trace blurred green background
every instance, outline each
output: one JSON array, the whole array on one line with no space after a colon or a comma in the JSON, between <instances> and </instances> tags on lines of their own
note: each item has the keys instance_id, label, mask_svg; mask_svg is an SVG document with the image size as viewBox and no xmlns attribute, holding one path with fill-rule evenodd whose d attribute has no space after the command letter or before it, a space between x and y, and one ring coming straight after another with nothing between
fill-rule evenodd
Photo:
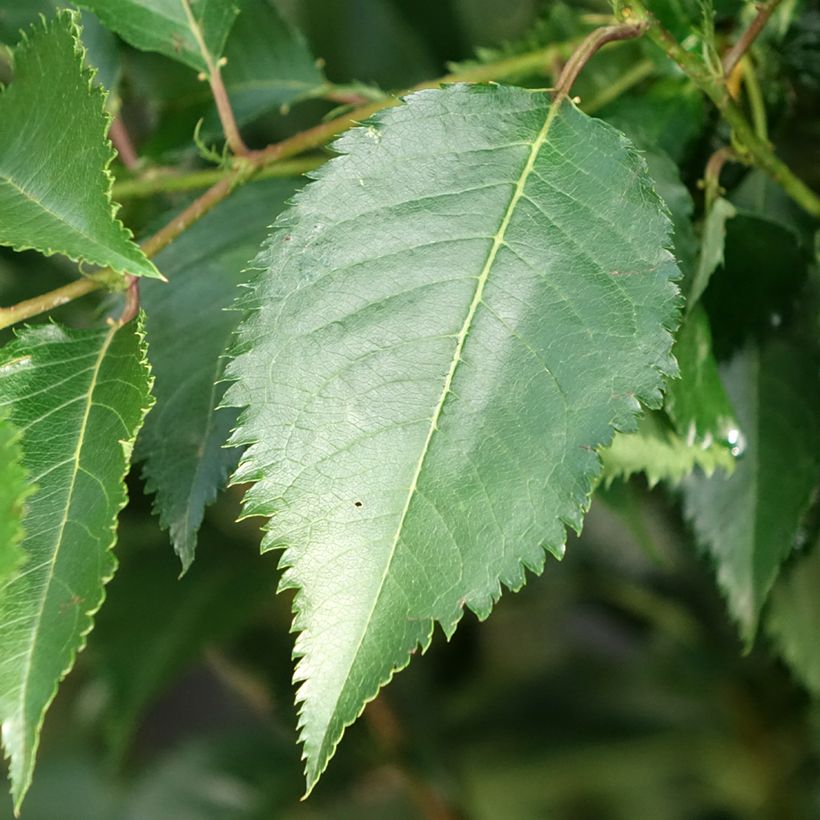
<instances>
[{"instance_id":1,"label":"blurred green background","mask_svg":"<svg viewBox=\"0 0 820 820\"><path fill-rule=\"evenodd\" d=\"M160 531L138 475L133 475L117 551L121 564L87 647L48 715L35 782L22 812L24 820L239 820L331 818L522 820L810 820L820 817L820 712L764 645L744 655L706 562L700 558L682 522L675 493L648 489L640 477L599 494L581 536L518 595L506 594L483 626L467 615L449 645L438 633L431 650L400 675L348 732L327 774L308 801L300 802L302 782L291 683L290 593L276 596L276 555L258 556L259 531L254 521L235 525L240 492L229 490L207 514L196 563L182 580L166 534ZM525 38L545 15L555 18L557 4L528 0L285 0L279 5L305 33L331 81L401 87L442 74L448 61L469 59L477 49ZM783 76L797 77L789 109L803 114L777 122L779 144L809 183L820 175L816 82L820 74L820 11L806 2L790 47L772 56L775 96ZM654 138L680 160L692 192L715 141L705 114L678 89L653 125ZM161 84L170 97L180 70L165 59L121 48L125 58L124 109L138 138L159 156L174 141L141 108L140 94ZM0 250L0 296L5 304L64 281L71 269L58 261ZM265 142L316 122L330 107L316 100L256 123L252 142ZM606 88L641 47L625 46L620 57L598 58L589 65L591 94ZM124 212L131 224L147 228L156 218L157 204L137 203ZM60 318L76 324L97 320L103 307L70 305ZM643 88L621 99L616 119L639 105ZM572 4L575 12L606 13L604 3ZM669 14L692 14L692 4L668 0ZM3 799L0 817L11 817L10 799ZM691 133L673 118L682 111Z\"/></svg>"}]
</instances>

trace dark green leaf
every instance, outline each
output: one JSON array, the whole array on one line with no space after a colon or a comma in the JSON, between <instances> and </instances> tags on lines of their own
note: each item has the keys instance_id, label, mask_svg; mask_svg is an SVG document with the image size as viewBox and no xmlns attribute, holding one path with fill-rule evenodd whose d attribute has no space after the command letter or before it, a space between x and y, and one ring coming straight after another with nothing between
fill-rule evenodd
<instances>
[{"instance_id":1,"label":"dark green leaf","mask_svg":"<svg viewBox=\"0 0 820 820\"><path fill-rule=\"evenodd\" d=\"M715 562L718 582L726 597L730 613L737 622L743 639L748 645L754 638L760 613L784 561L792 551L801 521L820 476L820 388L817 377L817 368L791 348L778 343L761 351L750 347L737 355L721 373L746 438L746 451L730 477L718 474L711 477L693 476L684 483L684 508L698 538Z\"/></svg>"},{"instance_id":2,"label":"dark green leaf","mask_svg":"<svg viewBox=\"0 0 820 820\"><path fill-rule=\"evenodd\" d=\"M94 12L104 24L138 49L157 52L184 63L197 71L209 72L222 55L224 45L237 13L237 8L231 0L78 0L77 4Z\"/></svg>"},{"instance_id":3,"label":"dark green leaf","mask_svg":"<svg viewBox=\"0 0 820 820\"><path fill-rule=\"evenodd\" d=\"M246 264L255 254L269 226L295 189L294 183L274 179L246 186L211 212L156 258L171 284L149 283L143 289L143 303L146 309L150 359L155 377L156 409L149 415L138 445L138 457L145 462L144 473L150 491L156 493L155 506L162 526L169 529L175 550L186 570L194 558L196 539L206 505L212 503L238 459L238 451L223 447L237 416L234 410L217 409L224 392L221 382L224 350L242 314L227 310L235 298Z\"/></svg>"},{"instance_id":4,"label":"dark green leaf","mask_svg":"<svg viewBox=\"0 0 820 820\"><path fill-rule=\"evenodd\" d=\"M218 645L247 623L259 606L272 595L276 583L271 568L262 567L252 551L243 551L241 543L225 541L203 550L196 566L179 581L172 556L166 551L138 552L128 559L107 592L106 606L99 616L91 648L106 691L105 727L107 738L115 759L120 758L143 711L164 688L209 647Z\"/></svg>"},{"instance_id":5,"label":"dark green leaf","mask_svg":"<svg viewBox=\"0 0 820 820\"><path fill-rule=\"evenodd\" d=\"M809 555L801 556L780 577L773 591L767 621L767 631L798 679L816 696L820 696L820 641L818 637L818 625L820 621L820 548L820 544L816 544Z\"/></svg>"},{"instance_id":6,"label":"dark green leaf","mask_svg":"<svg viewBox=\"0 0 820 820\"><path fill-rule=\"evenodd\" d=\"M568 526L579 527L600 467L595 448L609 442L613 429L632 428L639 401L658 406L663 376L674 372L669 331L677 319L677 270L668 247L670 224L636 150L615 130L567 105L552 108L546 95L508 86L458 86L411 95L405 105L381 114L335 144L342 156L322 168L278 224L258 262L262 270L245 305L253 311L242 325L227 402L246 407L231 443L248 448L234 481L255 483L246 496L245 514L271 517L264 549L284 547L285 587L295 587L300 723L310 789L324 769L344 730L418 647L428 647L436 620L451 635L466 607L486 618L503 587L521 588L526 570L541 571L547 550L561 556Z\"/></svg>"},{"instance_id":7,"label":"dark green leaf","mask_svg":"<svg viewBox=\"0 0 820 820\"><path fill-rule=\"evenodd\" d=\"M15 50L15 78L0 98L0 243L21 250L33 248L47 254L57 253L131 274L159 277L158 271L131 239L130 232L116 219L110 196L111 178L106 169L114 155L106 136L105 91L91 84L91 72L84 67L76 13L62 12L49 23L37 24Z\"/></svg>"},{"instance_id":8,"label":"dark green leaf","mask_svg":"<svg viewBox=\"0 0 820 820\"><path fill-rule=\"evenodd\" d=\"M667 390L665 407L678 433L690 443L708 447L715 443L723 445L735 456L741 455L745 446L740 427L720 376L712 348L712 340L709 319L702 307L697 304L687 316L678 333L673 351L680 369L680 377L670 382Z\"/></svg>"},{"instance_id":9,"label":"dark green leaf","mask_svg":"<svg viewBox=\"0 0 820 820\"><path fill-rule=\"evenodd\" d=\"M149 378L140 331L133 323L123 328L75 331L52 325L22 330L18 339L0 351L0 403L20 433L25 467L36 492L27 502L22 547L27 559L24 568L0 590L0 716L5 750L10 758L11 789L18 808L29 786L44 715L55 694L59 681L68 673L93 624L93 616L103 601L103 587L115 572L114 545L117 514L127 500L124 482L135 436L150 403Z\"/></svg>"}]
</instances>

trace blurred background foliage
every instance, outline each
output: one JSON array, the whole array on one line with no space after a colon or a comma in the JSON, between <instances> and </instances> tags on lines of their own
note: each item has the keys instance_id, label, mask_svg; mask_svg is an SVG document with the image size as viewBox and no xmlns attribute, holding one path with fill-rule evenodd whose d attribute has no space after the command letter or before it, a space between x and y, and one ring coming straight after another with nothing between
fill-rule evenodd
<instances>
[{"instance_id":1,"label":"blurred background foliage","mask_svg":"<svg viewBox=\"0 0 820 820\"><path fill-rule=\"evenodd\" d=\"M745 655L705 561L684 524L676 491L649 487L641 476L599 491L581 537L570 542L564 562L553 562L518 595L506 594L486 625L467 617L449 645L438 635L430 652L398 677L348 733L337 758L309 802L300 802L302 784L291 683L290 592L276 597L276 556L258 557L258 523L235 524L241 488L226 491L205 516L197 561L183 578L138 474L132 477L117 550L121 565L78 667L62 687L46 724L38 769L23 820L232 820L351 818L623 820L809 820L820 817L820 711L771 652L765 636ZM532 0L281 0L277 7L305 36L309 51L293 51L286 70L308 88L328 82L366 93L405 87L446 72L449 63L491 59L574 37L609 9L603 3ZM755 334L771 334L773 313L781 326L808 278L817 293L812 228L772 183L740 166L730 166L722 181L742 217L729 222L722 274L705 296L719 353L728 356L751 326L732 317L760 314ZM605 50L591 61L575 89L583 102L649 148L674 158L694 202L694 223L702 215L704 163L728 133L678 73L646 44L639 41ZM208 101L192 73L155 54L137 53L84 15L88 49L145 162L195 168L203 163L191 140L192 127ZM786 1L756 51L756 69L764 88L770 138L807 183L820 186L820 6ZM247 118L247 142L260 146L309 126L337 107L319 94L294 95L281 90ZM0 297L5 305L63 283L74 274L58 260L0 250ZM703 23L703 6L694 0L661 0L652 7L679 36L691 38ZM161 213L181 206L186 194L128 201L123 216L146 233ZM13 46L19 28L55 2L0 3L0 41ZM735 0L718 0L714 20L717 39L732 35L748 8ZM98 320L109 306L89 301L64 307L59 318L77 326ZM550 65L542 73L515 80L538 87L550 84ZM801 534L809 547L818 538L816 519ZM3 800L0 817L11 817L10 800ZM244 48L234 31L234 55ZM7 78L12 63L0 60Z\"/></svg>"}]
</instances>

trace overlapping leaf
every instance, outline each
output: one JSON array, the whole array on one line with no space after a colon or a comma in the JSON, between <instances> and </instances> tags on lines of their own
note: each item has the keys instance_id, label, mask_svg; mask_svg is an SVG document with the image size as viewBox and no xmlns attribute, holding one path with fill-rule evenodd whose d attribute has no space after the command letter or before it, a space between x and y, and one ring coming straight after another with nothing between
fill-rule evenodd
<instances>
[{"instance_id":1,"label":"overlapping leaf","mask_svg":"<svg viewBox=\"0 0 820 820\"><path fill-rule=\"evenodd\" d=\"M820 396L816 368L787 345L777 344L761 351L750 347L736 356L722 374L746 440L746 451L731 475L693 476L684 482L684 507L698 539L715 562L718 582L726 597L730 613L738 623L743 640L750 644L755 635L760 613L784 561L792 551L799 527L820 477L820 432L816 423L820 415Z\"/></svg>"},{"instance_id":2,"label":"overlapping leaf","mask_svg":"<svg viewBox=\"0 0 820 820\"><path fill-rule=\"evenodd\" d=\"M104 24L132 45L142 50L155 51L186 64L197 71L208 72L221 56L229 32L237 14L237 6L230 0L82 0L76 4L94 11Z\"/></svg>"},{"instance_id":3,"label":"overlapping leaf","mask_svg":"<svg viewBox=\"0 0 820 820\"><path fill-rule=\"evenodd\" d=\"M526 568L540 572L547 552L562 555L566 525L579 527L601 464L594 449L609 442L614 429L632 428L639 400L657 407L663 375L674 371L669 330L676 321L676 265L668 250L670 222L649 181L643 161L621 133L566 104L555 108L543 94L508 87L456 86L417 94L338 141L341 156L323 168L282 218L258 261L261 271L243 305L253 311L243 324L229 375L234 381L226 401L245 408L232 444L249 447L234 480L255 483L246 496L245 514L271 517L263 547L283 548L284 586L295 587L300 723L310 789L324 769L346 727L418 647L428 647L436 620L451 635L465 608L487 617L503 586L520 588Z\"/></svg>"},{"instance_id":4,"label":"overlapping leaf","mask_svg":"<svg viewBox=\"0 0 820 820\"><path fill-rule=\"evenodd\" d=\"M160 276L155 267L134 243L128 230L115 218L110 196L111 180L106 169L114 154L106 138L107 116L104 112L105 92L91 83L91 72L84 66L75 13L65 11L47 23L37 23L15 51L15 73L13 83L0 94L0 243L19 250L33 248L47 254L55 253L136 275Z\"/></svg>"},{"instance_id":5,"label":"overlapping leaf","mask_svg":"<svg viewBox=\"0 0 820 820\"><path fill-rule=\"evenodd\" d=\"M244 187L206 216L156 258L169 277L171 284L149 283L143 289L143 303L146 309L150 359L156 380L157 405L147 419L138 447L138 455L145 463L144 473L150 491L156 493L155 506L162 526L169 529L174 547L186 570L193 560L197 535L206 505L212 503L238 458L238 451L223 447L236 418L235 410L217 409L223 394L223 352L242 315L226 309L233 303L245 267L264 238L266 231L296 187L291 181L269 180Z\"/></svg>"},{"instance_id":6,"label":"overlapping leaf","mask_svg":"<svg viewBox=\"0 0 820 820\"><path fill-rule=\"evenodd\" d=\"M30 491L23 466L17 431L8 420L5 413L0 413L0 585L4 584L20 565L24 559L24 553L19 545L23 534L22 526L23 504Z\"/></svg>"},{"instance_id":7,"label":"overlapping leaf","mask_svg":"<svg viewBox=\"0 0 820 820\"><path fill-rule=\"evenodd\" d=\"M59 682L71 668L103 599L103 587L113 574L116 564L110 550L114 542L117 515L127 499L124 482L136 433L150 404L149 375L139 329L133 323L121 329L71 331L55 325L23 330L16 341L0 350L0 405L21 433L24 465L37 491L27 502L23 548L27 561L23 569L0 589L0 715L3 745L10 760L12 790L18 809L30 782L43 719Z\"/></svg>"}]
</instances>

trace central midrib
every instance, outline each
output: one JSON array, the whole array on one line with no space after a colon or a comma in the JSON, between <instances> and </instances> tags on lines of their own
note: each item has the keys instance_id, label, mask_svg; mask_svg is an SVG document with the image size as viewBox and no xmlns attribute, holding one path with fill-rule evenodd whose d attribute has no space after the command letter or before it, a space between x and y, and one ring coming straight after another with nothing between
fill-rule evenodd
<instances>
[{"instance_id":1,"label":"central midrib","mask_svg":"<svg viewBox=\"0 0 820 820\"><path fill-rule=\"evenodd\" d=\"M551 104L543 125L531 146L529 155L520 175L477 282L475 292L464 322L459 332L452 360L440 395L432 416L425 440L418 460L385 565L372 606L363 627L356 647L352 654L348 671L334 706L334 713L344 692L352 668L358 655L381 596L403 529L443 409L461 360L461 354L469 334L489 276L500 249L504 244L507 230L540 151L547 139L551 126L560 107L559 102ZM328 730L326 729L320 748L325 742ZM309 784L308 793L313 786Z\"/></svg>"}]
</instances>

